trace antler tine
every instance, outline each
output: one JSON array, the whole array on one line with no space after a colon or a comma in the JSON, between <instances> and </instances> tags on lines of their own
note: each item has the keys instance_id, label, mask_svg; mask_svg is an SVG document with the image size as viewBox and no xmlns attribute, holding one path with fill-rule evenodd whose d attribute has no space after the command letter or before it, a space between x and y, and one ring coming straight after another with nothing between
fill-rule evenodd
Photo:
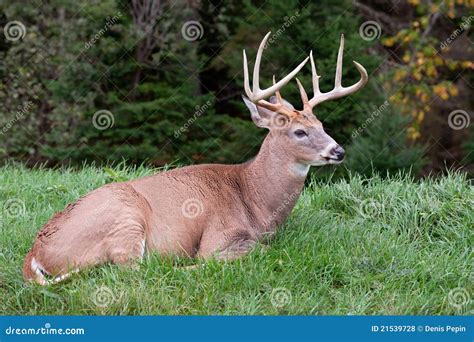
<instances>
[{"instance_id":1,"label":"antler tine","mask_svg":"<svg viewBox=\"0 0 474 342\"><path fill-rule=\"evenodd\" d=\"M344 39L344 35L341 35L340 47L338 53L336 69L335 82L334 88L332 91L325 93L321 93L319 87L319 76L317 75L312 53L310 53L310 57L312 69L313 91L313 98L308 102L311 108L327 100L340 98L351 94L362 88L368 82L368 75L366 69L361 65L355 61L353 61L361 76L360 80L354 85L347 87L342 87L342 65L343 59Z\"/></svg>"},{"instance_id":2,"label":"antler tine","mask_svg":"<svg viewBox=\"0 0 474 342\"><path fill-rule=\"evenodd\" d=\"M275 93L278 103L281 104L282 102L282 97L279 89L275 91ZM275 75L273 75L273 85L277 84L276 83Z\"/></svg>"},{"instance_id":3,"label":"antler tine","mask_svg":"<svg viewBox=\"0 0 474 342\"><path fill-rule=\"evenodd\" d=\"M252 97L252 93L250 88L249 81L248 65L245 49L243 51L243 60L244 78L244 89L247 96L250 100Z\"/></svg>"},{"instance_id":4,"label":"antler tine","mask_svg":"<svg viewBox=\"0 0 474 342\"><path fill-rule=\"evenodd\" d=\"M291 72L282 79L274 84L270 87L264 90L260 89L259 82L259 72L262 53L271 32L268 32L261 42L257 53L253 72L252 89L250 89L250 86L248 70L248 63L244 49L243 54L244 82L245 93L252 102L256 103L263 100L271 95L277 91L290 81L301 69L305 64L309 57L308 57L302 62Z\"/></svg>"},{"instance_id":5,"label":"antler tine","mask_svg":"<svg viewBox=\"0 0 474 342\"><path fill-rule=\"evenodd\" d=\"M335 84L334 89L342 88L342 83L341 85L342 77L342 66L343 58L344 40L344 36L345 35L341 34L340 45L337 58L336 70L335 79Z\"/></svg>"},{"instance_id":6,"label":"antler tine","mask_svg":"<svg viewBox=\"0 0 474 342\"><path fill-rule=\"evenodd\" d=\"M311 107L309 103L307 94L298 78L296 78L296 80L300 93L303 105L303 109L306 110L311 110Z\"/></svg>"},{"instance_id":7,"label":"antler tine","mask_svg":"<svg viewBox=\"0 0 474 342\"><path fill-rule=\"evenodd\" d=\"M313 96L321 94L320 93L319 82L319 78L322 76L317 75L317 73L313 56L312 49L310 52L310 59L312 70L312 74L313 92Z\"/></svg>"}]
</instances>

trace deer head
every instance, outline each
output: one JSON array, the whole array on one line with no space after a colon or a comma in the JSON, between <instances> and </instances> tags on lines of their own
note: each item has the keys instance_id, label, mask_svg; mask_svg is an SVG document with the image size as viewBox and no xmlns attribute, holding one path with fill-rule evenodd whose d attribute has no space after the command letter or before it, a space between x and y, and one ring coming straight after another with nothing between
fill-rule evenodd
<instances>
[{"instance_id":1,"label":"deer head","mask_svg":"<svg viewBox=\"0 0 474 342\"><path fill-rule=\"evenodd\" d=\"M367 83L368 77L365 67L354 61L356 67L360 73L361 79L355 84L349 87L343 87L341 83L342 75L342 66L344 42L344 38L342 34L338 54L334 90L323 94L319 88L319 76L316 71L312 53L291 72L279 82L275 82L275 77L273 77L273 86L263 90L259 87L259 72L262 53L271 31L262 40L257 53L253 74L253 86L250 90L247 58L244 49L243 53L244 85L245 92L248 98L242 97L250 111L252 119L257 126L269 129L271 138L276 141L280 153L288 154L288 157L294 158L295 162L306 165L340 164L343 160L345 152L343 148L338 144L324 131L322 124L313 113L313 107L327 100L336 99L348 95L362 88ZM279 90L294 77L306 63L309 58L311 62L313 90L313 97L309 99L300 81L296 79L300 92L303 105L303 110L297 110L288 102L283 99ZM264 100L270 96L269 101Z\"/></svg>"}]
</instances>

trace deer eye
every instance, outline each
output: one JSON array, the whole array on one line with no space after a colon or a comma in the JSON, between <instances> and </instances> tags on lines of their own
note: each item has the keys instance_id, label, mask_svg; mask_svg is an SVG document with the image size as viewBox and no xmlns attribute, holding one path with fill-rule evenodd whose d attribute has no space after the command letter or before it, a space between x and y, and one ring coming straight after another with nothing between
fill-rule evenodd
<instances>
[{"instance_id":1,"label":"deer eye","mask_svg":"<svg viewBox=\"0 0 474 342\"><path fill-rule=\"evenodd\" d=\"M305 131L301 129L298 129L294 131L295 136L299 138L302 138L307 136L307 132L305 132Z\"/></svg>"}]
</instances>

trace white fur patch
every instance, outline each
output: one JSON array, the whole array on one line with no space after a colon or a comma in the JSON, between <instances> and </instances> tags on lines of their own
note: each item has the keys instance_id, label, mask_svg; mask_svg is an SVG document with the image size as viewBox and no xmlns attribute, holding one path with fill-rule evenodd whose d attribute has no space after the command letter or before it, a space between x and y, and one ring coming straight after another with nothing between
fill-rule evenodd
<instances>
[{"instance_id":1,"label":"white fur patch","mask_svg":"<svg viewBox=\"0 0 474 342\"><path fill-rule=\"evenodd\" d=\"M37 274L41 274L41 272L42 268L39 265L34 257L33 257L31 261L31 269Z\"/></svg>"},{"instance_id":2,"label":"white fur patch","mask_svg":"<svg viewBox=\"0 0 474 342\"><path fill-rule=\"evenodd\" d=\"M321 158L332 158L331 157L331 151L337 147L338 146L335 142L327 145L327 147L320 153L321 159L315 161L310 164L313 166L320 166L330 164L340 164L342 161L335 160L331 159L327 160Z\"/></svg>"},{"instance_id":3,"label":"white fur patch","mask_svg":"<svg viewBox=\"0 0 474 342\"><path fill-rule=\"evenodd\" d=\"M331 156L331 151L336 148L337 148L338 145L335 143L330 143L332 144L328 144L328 146L321 152L321 156L323 157L330 158Z\"/></svg>"},{"instance_id":4,"label":"white fur patch","mask_svg":"<svg viewBox=\"0 0 474 342\"><path fill-rule=\"evenodd\" d=\"M45 272L47 275L47 273L42 266L38 263L34 257L33 257L31 261L31 268L36 275L36 280L39 284L44 285L47 283L44 276Z\"/></svg>"},{"instance_id":5,"label":"white fur patch","mask_svg":"<svg viewBox=\"0 0 474 342\"><path fill-rule=\"evenodd\" d=\"M45 279L45 274L49 276L49 274L41 264L33 257L31 263L31 269L35 272L36 276L36 281L41 285L49 285L57 283L62 281L70 276L71 274L76 273L80 270L79 269L75 269L63 275L54 278L50 280Z\"/></svg>"},{"instance_id":6,"label":"white fur patch","mask_svg":"<svg viewBox=\"0 0 474 342\"><path fill-rule=\"evenodd\" d=\"M141 257L143 258L145 254L146 248L146 239L143 239L141 242Z\"/></svg>"},{"instance_id":7,"label":"white fur patch","mask_svg":"<svg viewBox=\"0 0 474 342\"><path fill-rule=\"evenodd\" d=\"M54 284L62 281L70 276L75 273L79 272L79 269L75 269L65 274L57 277L47 282L49 284Z\"/></svg>"},{"instance_id":8,"label":"white fur patch","mask_svg":"<svg viewBox=\"0 0 474 342\"><path fill-rule=\"evenodd\" d=\"M301 163L292 163L288 168L290 172L290 173L298 177L306 177L309 171L310 165Z\"/></svg>"}]
</instances>

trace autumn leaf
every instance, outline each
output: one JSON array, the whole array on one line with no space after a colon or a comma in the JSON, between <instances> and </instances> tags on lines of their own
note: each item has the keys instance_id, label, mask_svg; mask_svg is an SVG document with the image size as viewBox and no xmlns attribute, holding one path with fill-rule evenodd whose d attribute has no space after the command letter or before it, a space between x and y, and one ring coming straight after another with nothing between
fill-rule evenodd
<instances>
[{"instance_id":1,"label":"autumn leaf","mask_svg":"<svg viewBox=\"0 0 474 342\"><path fill-rule=\"evenodd\" d=\"M453 96L457 96L459 93L459 91L457 87L453 85L450 86L448 90L450 95Z\"/></svg>"},{"instance_id":2,"label":"autumn leaf","mask_svg":"<svg viewBox=\"0 0 474 342\"><path fill-rule=\"evenodd\" d=\"M392 47L393 46L395 42L395 38L393 37L388 37L390 38L383 39L382 42L383 45L388 47Z\"/></svg>"},{"instance_id":3,"label":"autumn leaf","mask_svg":"<svg viewBox=\"0 0 474 342\"><path fill-rule=\"evenodd\" d=\"M419 138L421 135L419 131L414 127L409 127L407 130L408 136L411 140L415 140Z\"/></svg>"},{"instance_id":4,"label":"autumn leaf","mask_svg":"<svg viewBox=\"0 0 474 342\"><path fill-rule=\"evenodd\" d=\"M448 90L447 89L444 85L440 84L436 85L433 88L434 93L440 97L441 99L446 100L449 98Z\"/></svg>"}]
</instances>

